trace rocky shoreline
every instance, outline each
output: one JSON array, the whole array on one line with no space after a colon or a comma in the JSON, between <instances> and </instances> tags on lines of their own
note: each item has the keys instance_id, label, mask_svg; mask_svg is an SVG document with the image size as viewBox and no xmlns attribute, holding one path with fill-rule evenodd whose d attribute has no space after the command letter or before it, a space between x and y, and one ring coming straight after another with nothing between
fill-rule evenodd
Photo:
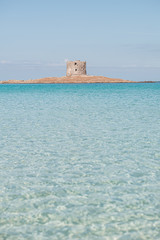
<instances>
[{"instance_id":1,"label":"rocky shoreline","mask_svg":"<svg viewBox=\"0 0 160 240\"><path fill-rule=\"evenodd\" d=\"M30 80L14 80L0 81L0 84L45 84L70 83L107 83L139 83L141 82L137 82L128 80L119 79L115 78L111 78L100 76L94 76L82 75L80 76L76 76L66 77L68 76L60 77L50 77L38 79ZM147 83L151 82L151 83L155 81L144 81Z\"/></svg>"}]
</instances>

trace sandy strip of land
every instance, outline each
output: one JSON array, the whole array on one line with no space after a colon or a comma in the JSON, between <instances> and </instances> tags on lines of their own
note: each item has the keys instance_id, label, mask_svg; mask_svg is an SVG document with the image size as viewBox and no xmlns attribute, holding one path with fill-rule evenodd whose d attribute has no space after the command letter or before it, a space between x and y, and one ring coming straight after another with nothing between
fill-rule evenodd
<instances>
[{"instance_id":1,"label":"sandy strip of land","mask_svg":"<svg viewBox=\"0 0 160 240\"><path fill-rule=\"evenodd\" d=\"M110 78L101 76L93 76L83 75L81 76L77 76L65 77L67 76L61 77L50 77L38 79L30 80L13 80L1 81L0 84L46 84L63 83L132 83L136 81L123 80L121 79Z\"/></svg>"}]
</instances>

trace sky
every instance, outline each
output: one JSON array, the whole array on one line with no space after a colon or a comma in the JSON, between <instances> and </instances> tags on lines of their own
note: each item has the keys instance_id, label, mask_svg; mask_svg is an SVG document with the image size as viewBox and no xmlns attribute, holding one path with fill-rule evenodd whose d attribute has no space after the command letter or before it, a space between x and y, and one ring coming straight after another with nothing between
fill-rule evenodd
<instances>
[{"instance_id":1,"label":"sky","mask_svg":"<svg viewBox=\"0 0 160 240\"><path fill-rule=\"evenodd\" d=\"M17 79L33 79L45 77L64 76L66 73L66 60L78 60L87 61L87 73L90 75L101 75L109 77L139 81L152 80L160 80L160 0L76 0L0 0L0 80Z\"/></svg>"}]
</instances>

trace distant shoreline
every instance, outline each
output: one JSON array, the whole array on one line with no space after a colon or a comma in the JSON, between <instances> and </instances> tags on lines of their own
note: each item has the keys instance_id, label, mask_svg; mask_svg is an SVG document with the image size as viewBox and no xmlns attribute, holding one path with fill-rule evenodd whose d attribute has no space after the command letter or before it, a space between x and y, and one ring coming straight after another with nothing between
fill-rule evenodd
<instances>
[{"instance_id":1,"label":"distant shoreline","mask_svg":"<svg viewBox=\"0 0 160 240\"><path fill-rule=\"evenodd\" d=\"M0 81L0 84L54 84L61 83L59 84L68 83L155 83L155 81L134 81L126 80L115 78L110 78L102 76L97 76L79 75L81 76L76 76L66 77L68 76L60 77L50 77L38 79L30 80L12 80Z\"/></svg>"}]
</instances>

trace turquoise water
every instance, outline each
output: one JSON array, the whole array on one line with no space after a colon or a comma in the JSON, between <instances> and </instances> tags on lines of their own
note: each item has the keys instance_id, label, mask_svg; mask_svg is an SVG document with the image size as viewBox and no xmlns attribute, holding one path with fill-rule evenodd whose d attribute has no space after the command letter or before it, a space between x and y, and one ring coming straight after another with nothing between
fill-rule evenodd
<instances>
[{"instance_id":1,"label":"turquoise water","mask_svg":"<svg viewBox=\"0 0 160 240\"><path fill-rule=\"evenodd\" d=\"M96 239L119 240L160 239L160 84L97 84L27 85L0 85L0 239L18 240L29 239L86 239L92 240Z\"/></svg>"}]
</instances>

